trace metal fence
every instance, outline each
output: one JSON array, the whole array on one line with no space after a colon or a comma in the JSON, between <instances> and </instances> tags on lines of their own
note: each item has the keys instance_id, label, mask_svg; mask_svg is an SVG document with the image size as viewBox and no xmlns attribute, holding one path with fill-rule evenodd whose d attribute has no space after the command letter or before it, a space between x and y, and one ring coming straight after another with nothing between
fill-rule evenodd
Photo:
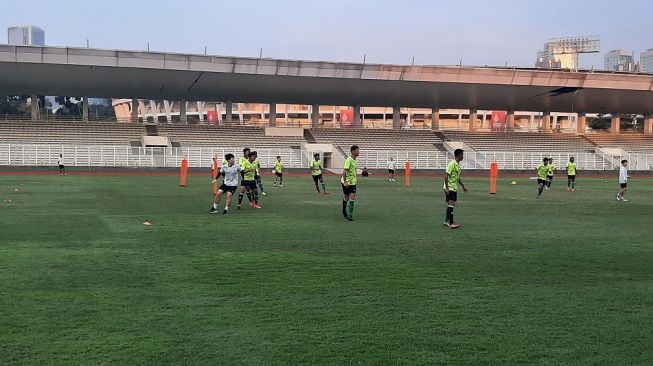
<instances>
[{"instance_id":1,"label":"metal fence","mask_svg":"<svg viewBox=\"0 0 653 366\"><path fill-rule=\"evenodd\" d=\"M55 166L61 153L65 164L69 166L92 167L179 167L184 156L188 159L190 167L210 167L214 156L220 159L227 153L231 153L238 157L242 154L240 148L157 147L103 146L0 144L0 166ZM497 162L500 168L506 170L531 170L541 162L544 157L551 157L559 167L563 167L570 157L574 156L579 170L613 170L618 168L622 159L628 159L630 170L645 171L652 170L653 154L635 154L613 155L585 152L561 152L549 154L526 152L490 152L470 151L465 153L465 158L462 163L463 169L489 169L492 162ZM391 156L399 168L409 161L414 169L444 169L453 156L451 152L434 151L375 150L363 149L358 159L360 167L371 169L386 169ZM283 148L281 149L256 149L263 168L271 168L277 156L281 156L286 168L308 168L311 153L300 149ZM340 169L334 166L329 168Z\"/></svg>"}]
</instances>

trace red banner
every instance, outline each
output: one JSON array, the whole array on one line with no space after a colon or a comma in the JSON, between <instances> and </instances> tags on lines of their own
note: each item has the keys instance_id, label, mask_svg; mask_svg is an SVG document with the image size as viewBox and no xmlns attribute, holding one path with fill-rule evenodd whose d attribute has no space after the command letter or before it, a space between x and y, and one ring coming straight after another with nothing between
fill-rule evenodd
<instances>
[{"instance_id":1,"label":"red banner","mask_svg":"<svg viewBox=\"0 0 653 366\"><path fill-rule=\"evenodd\" d=\"M352 109L343 109L341 110L340 111L340 116L339 121L341 129L342 128L348 128L352 127L354 118L354 110Z\"/></svg>"},{"instance_id":2,"label":"red banner","mask_svg":"<svg viewBox=\"0 0 653 366\"><path fill-rule=\"evenodd\" d=\"M207 112L207 119L208 123L215 124L219 123L220 117L220 115L217 110L210 110L208 111Z\"/></svg>"},{"instance_id":3,"label":"red banner","mask_svg":"<svg viewBox=\"0 0 653 366\"><path fill-rule=\"evenodd\" d=\"M491 129L494 131L498 131L505 130L506 128L507 111L492 111L491 120Z\"/></svg>"}]
</instances>

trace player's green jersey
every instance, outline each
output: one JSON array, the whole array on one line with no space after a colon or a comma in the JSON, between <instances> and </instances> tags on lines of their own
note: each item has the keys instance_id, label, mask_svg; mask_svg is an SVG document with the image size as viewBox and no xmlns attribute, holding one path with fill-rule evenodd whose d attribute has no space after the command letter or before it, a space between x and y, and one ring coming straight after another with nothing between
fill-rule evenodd
<instances>
[{"instance_id":1,"label":"player's green jersey","mask_svg":"<svg viewBox=\"0 0 653 366\"><path fill-rule=\"evenodd\" d=\"M548 174L549 168L548 164L544 165L546 164L541 163L536 167L538 174L538 179L546 180Z\"/></svg>"},{"instance_id":2,"label":"player's green jersey","mask_svg":"<svg viewBox=\"0 0 653 366\"><path fill-rule=\"evenodd\" d=\"M238 164L242 167L240 168L244 168L244 165L247 161L248 163L248 158L244 157L240 157L239 159L239 163Z\"/></svg>"},{"instance_id":3,"label":"player's green jersey","mask_svg":"<svg viewBox=\"0 0 653 366\"><path fill-rule=\"evenodd\" d=\"M317 176L321 174L322 174L321 163L319 160L314 160L310 162L310 167L312 176Z\"/></svg>"},{"instance_id":4,"label":"player's green jersey","mask_svg":"<svg viewBox=\"0 0 653 366\"><path fill-rule=\"evenodd\" d=\"M548 167L549 167L547 175L549 176L553 176L557 167L555 164L549 164Z\"/></svg>"},{"instance_id":5,"label":"player's green jersey","mask_svg":"<svg viewBox=\"0 0 653 366\"><path fill-rule=\"evenodd\" d=\"M577 165L576 163L568 162L566 167L567 169L567 174L571 176L575 176L576 174Z\"/></svg>"},{"instance_id":6,"label":"player's green jersey","mask_svg":"<svg viewBox=\"0 0 653 366\"><path fill-rule=\"evenodd\" d=\"M353 157L349 156L344 163L343 169L345 173L345 178L348 185L357 185L357 161ZM343 183L345 182L342 178L341 181Z\"/></svg>"},{"instance_id":7,"label":"player's green jersey","mask_svg":"<svg viewBox=\"0 0 653 366\"><path fill-rule=\"evenodd\" d=\"M251 181L255 179L255 177L256 169L254 164L248 160L245 160L243 163L242 168L244 175L243 179L249 181Z\"/></svg>"},{"instance_id":8,"label":"player's green jersey","mask_svg":"<svg viewBox=\"0 0 653 366\"><path fill-rule=\"evenodd\" d=\"M278 173L282 173L283 171L284 166L282 162L277 160L274 164L274 170Z\"/></svg>"},{"instance_id":9,"label":"player's green jersey","mask_svg":"<svg viewBox=\"0 0 653 366\"><path fill-rule=\"evenodd\" d=\"M456 192L459 187L459 181L461 173L461 168L460 163L455 160L453 160L447 165L446 172L448 176L447 184L447 188L451 191Z\"/></svg>"},{"instance_id":10,"label":"player's green jersey","mask_svg":"<svg viewBox=\"0 0 653 366\"><path fill-rule=\"evenodd\" d=\"M254 167L256 171L256 175L259 175L260 169L260 162L258 158L253 162Z\"/></svg>"}]
</instances>

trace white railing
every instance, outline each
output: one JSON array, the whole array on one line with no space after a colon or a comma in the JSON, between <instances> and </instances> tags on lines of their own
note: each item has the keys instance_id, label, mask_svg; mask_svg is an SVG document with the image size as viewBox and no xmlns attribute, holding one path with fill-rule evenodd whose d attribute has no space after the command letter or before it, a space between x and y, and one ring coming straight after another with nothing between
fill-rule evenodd
<instances>
[{"instance_id":1,"label":"white railing","mask_svg":"<svg viewBox=\"0 0 653 366\"><path fill-rule=\"evenodd\" d=\"M242 155L242 150L238 148L219 148L177 147L171 148L155 147L105 146L91 145L87 146L59 145L28 145L0 144L0 166L49 166L56 165L59 155L63 154L64 164L68 166L103 167L179 167L184 156L188 159L190 167L210 167L214 156L218 157L221 161L225 154L232 153L238 158ZM308 167L307 163L302 161L300 150L285 148L280 149L256 149L263 168L271 168L277 156L281 156L285 166L289 168L299 168Z\"/></svg>"},{"instance_id":2,"label":"white railing","mask_svg":"<svg viewBox=\"0 0 653 366\"><path fill-rule=\"evenodd\" d=\"M64 155L64 165L86 167L179 167L184 156L188 159L190 167L210 167L214 156L220 159L227 153L232 153L238 158L242 152L239 148L176 147L174 148L84 145L38 145L0 144L0 166L55 166L60 154ZM630 170L649 171L653 169L653 154L625 154L619 156L599 153L581 152L560 152L547 154L530 152L490 152L468 151L462 164L464 169L489 169L491 162L497 162L501 170L531 170L541 162L544 157L551 157L559 168L563 168L570 157L574 156L579 170L613 170L618 169L621 159L628 159ZM451 152L432 151L377 150L363 149L358 159L360 167L371 169L386 169L391 156L400 168L409 160L413 169L444 169L453 156ZM256 149L263 168L271 168L277 156L281 156L285 166L289 168L308 168L309 158L301 149L280 148L278 149Z\"/></svg>"}]
</instances>

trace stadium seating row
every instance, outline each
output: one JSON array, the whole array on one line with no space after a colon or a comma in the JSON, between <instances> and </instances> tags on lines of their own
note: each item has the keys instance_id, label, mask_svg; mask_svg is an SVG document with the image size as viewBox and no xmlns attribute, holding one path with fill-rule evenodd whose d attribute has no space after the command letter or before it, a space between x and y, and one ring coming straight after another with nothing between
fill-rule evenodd
<instances>
[{"instance_id":1,"label":"stadium seating row","mask_svg":"<svg viewBox=\"0 0 653 366\"><path fill-rule=\"evenodd\" d=\"M439 133L415 130L386 130L323 128L306 130L305 136L290 137L266 136L263 128L248 126L167 125L157 125L159 136L168 136L173 146L190 147L239 147L245 143L256 148L296 148L305 142L330 143L345 150L354 142L363 148L376 150L445 151L444 142L463 142L478 152L504 151L527 152L593 152L599 147L616 147L632 153L653 154L653 135L635 134L610 135L606 134L593 134L585 136L558 133L504 132L499 133L483 132L443 131ZM115 145L122 146L138 144L142 136L153 133L143 125L118 123L90 123L68 122L50 123L22 122L0 122L0 143L19 144L104 145Z\"/></svg>"}]
</instances>

